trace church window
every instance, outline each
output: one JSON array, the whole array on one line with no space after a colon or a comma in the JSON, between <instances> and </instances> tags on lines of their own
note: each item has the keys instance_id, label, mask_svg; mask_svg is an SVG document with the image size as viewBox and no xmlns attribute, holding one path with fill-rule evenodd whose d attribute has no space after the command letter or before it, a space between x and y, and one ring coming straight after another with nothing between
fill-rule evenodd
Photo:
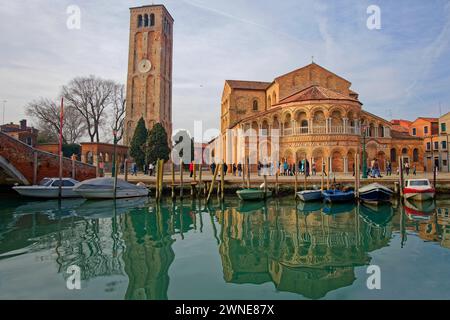
<instances>
[{"instance_id":1,"label":"church window","mask_svg":"<svg viewBox=\"0 0 450 320\"><path fill-rule=\"evenodd\" d=\"M258 109L258 102L259 101L255 100L253 102L253 111L257 111Z\"/></svg>"},{"instance_id":2,"label":"church window","mask_svg":"<svg viewBox=\"0 0 450 320\"><path fill-rule=\"evenodd\" d=\"M138 28L141 28L143 24L143 19L142 15L139 15L138 18Z\"/></svg>"},{"instance_id":3,"label":"church window","mask_svg":"<svg viewBox=\"0 0 450 320\"><path fill-rule=\"evenodd\" d=\"M396 162L397 158L397 154L396 149L392 148L390 152L390 156L391 162Z\"/></svg>"},{"instance_id":4,"label":"church window","mask_svg":"<svg viewBox=\"0 0 450 320\"><path fill-rule=\"evenodd\" d=\"M150 26L154 26L155 24L155 16L152 12L152 14L150 14Z\"/></svg>"},{"instance_id":5,"label":"church window","mask_svg":"<svg viewBox=\"0 0 450 320\"><path fill-rule=\"evenodd\" d=\"M149 18L148 14L145 14L144 17L144 26L147 27L149 26Z\"/></svg>"}]
</instances>

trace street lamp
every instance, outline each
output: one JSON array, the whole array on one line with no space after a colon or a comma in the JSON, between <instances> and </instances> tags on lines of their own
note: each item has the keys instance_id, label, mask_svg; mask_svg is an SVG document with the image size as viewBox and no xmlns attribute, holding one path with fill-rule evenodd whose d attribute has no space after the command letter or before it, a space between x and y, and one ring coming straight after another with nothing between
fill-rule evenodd
<instances>
[{"instance_id":1,"label":"street lamp","mask_svg":"<svg viewBox=\"0 0 450 320\"><path fill-rule=\"evenodd\" d=\"M367 177L368 179L367 173L367 169L366 150L366 133L367 127L366 125L362 125L361 129L362 129L363 141L363 145L362 164L362 178L366 179Z\"/></svg>"}]
</instances>

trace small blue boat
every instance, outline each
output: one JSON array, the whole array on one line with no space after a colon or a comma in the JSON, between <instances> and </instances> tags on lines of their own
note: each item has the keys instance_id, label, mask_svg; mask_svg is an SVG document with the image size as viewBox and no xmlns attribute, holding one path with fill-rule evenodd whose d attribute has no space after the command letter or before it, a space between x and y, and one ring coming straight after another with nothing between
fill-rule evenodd
<instances>
[{"instance_id":1,"label":"small blue boat","mask_svg":"<svg viewBox=\"0 0 450 320\"><path fill-rule=\"evenodd\" d=\"M336 203L339 202L349 202L354 201L355 197L355 194L353 190L349 191L331 190L326 190L322 192L324 198L326 202Z\"/></svg>"},{"instance_id":2,"label":"small blue boat","mask_svg":"<svg viewBox=\"0 0 450 320\"><path fill-rule=\"evenodd\" d=\"M299 199L305 202L316 201L322 200L323 196L322 195L322 191L320 190L306 190L298 192L296 194Z\"/></svg>"},{"instance_id":3,"label":"small blue boat","mask_svg":"<svg viewBox=\"0 0 450 320\"><path fill-rule=\"evenodd\" d=\"M393 194L392 190L378 183L372 183L359 189L359 199L365 202L373 203L390 202L392 198Z\"/></svg>"}]
</instances>

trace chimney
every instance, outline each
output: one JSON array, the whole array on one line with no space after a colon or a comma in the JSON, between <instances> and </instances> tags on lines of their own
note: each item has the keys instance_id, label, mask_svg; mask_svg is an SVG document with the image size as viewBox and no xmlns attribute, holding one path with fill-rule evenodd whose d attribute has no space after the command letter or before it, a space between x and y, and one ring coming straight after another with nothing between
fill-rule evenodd
<instances>
[{"instance_id":1,"label":"chimney","mask_svg":"<svg viewBox=\"0 0 450 320\"><path fill-rule=\"evenodd\" d=\"M24 119L20 121L20 128L22 131L26 131L27 127L27 120Z\"/></svg>"}]
</instances>

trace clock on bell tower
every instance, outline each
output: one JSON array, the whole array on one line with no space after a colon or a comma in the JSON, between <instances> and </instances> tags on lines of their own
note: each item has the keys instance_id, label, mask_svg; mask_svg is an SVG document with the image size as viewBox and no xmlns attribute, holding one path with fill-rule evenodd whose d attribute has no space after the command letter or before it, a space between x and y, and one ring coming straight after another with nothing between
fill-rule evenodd
<instances>
[{"instance_id":1,"label":"clock on bell tower","mask_svg":"<svg viewBox=\"0 0 450 320\"><path fill-rule=\"evenodd\" d=\"M160 122L164 127L170 140L172 132L172 64L173 42L173 19L164 5L150 5L146 6L130 8L130 34L128 68L127 85L127 93L124 144L129 146L137 123L142 116L145 121L147 129L151 129L155 123Z\"/></svg>"}]
</instances>

